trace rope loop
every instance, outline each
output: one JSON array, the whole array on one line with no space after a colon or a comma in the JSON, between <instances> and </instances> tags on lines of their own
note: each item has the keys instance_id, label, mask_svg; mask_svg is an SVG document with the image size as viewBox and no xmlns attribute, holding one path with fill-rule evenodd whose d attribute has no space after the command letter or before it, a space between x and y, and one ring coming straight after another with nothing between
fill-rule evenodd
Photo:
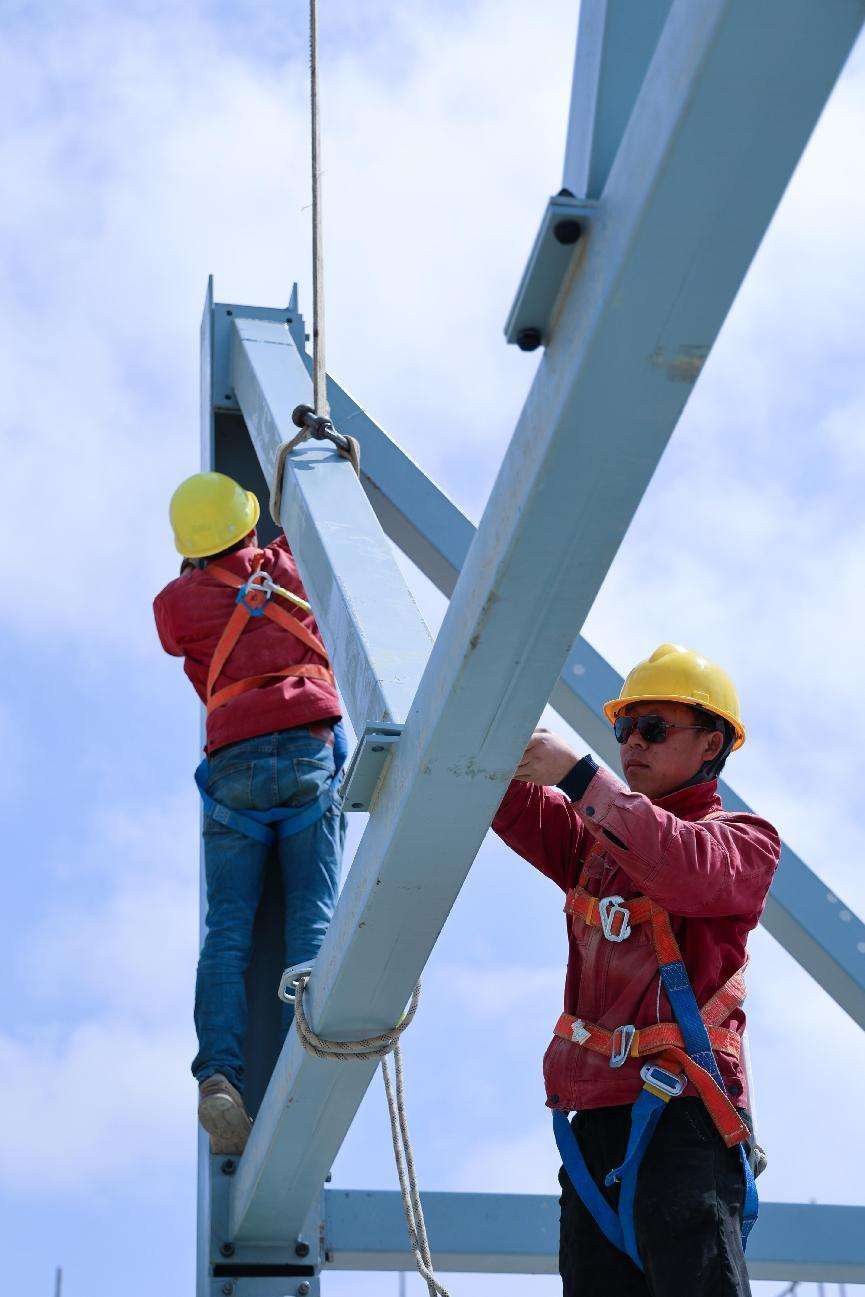
<instances>
[{"instance_id":1,"label":"rope loop","mask_svg":"<svg viewBox=\"0 0 865 1297\"><path fill-rule=\"evenodd\" d=\"M429 1297L450 1297L435 1276L417 1179L405 1105L405 1093L400 1037L413 1020L419 1004L420 984L416 985L407 1009L398 1024L385 1032L356 1041L334 1041L320 1036L312 1029L302 1003L311 974L303 973L296 978L295 1023L303 1047L317 1058L341 1062L364 1061L380 1061L388 1107L393 1147L411 1249L418 1271L428 1286ZM394 1062L394 1078L391 1077L388 1059L392 1054Z\"/></svg>"},{"instance_id":2,"label":"rope loop","mask_svg":"<svg viewBox=\"0 0 865 1297\"><path fill-rule=\"evenodd\" d=\"M271 489L269 507L272 520L278 527L282 527L281 518L284 473L287 456L296 448L313 436L320 440L325 438L332 441L340 456L349 460L356 474L360 477L360 445L356 438L337 433L327 419L328 431L313 433L308 426L304 426L293 438L280 446L277 455Z\"/></svg>"}]
</instances>

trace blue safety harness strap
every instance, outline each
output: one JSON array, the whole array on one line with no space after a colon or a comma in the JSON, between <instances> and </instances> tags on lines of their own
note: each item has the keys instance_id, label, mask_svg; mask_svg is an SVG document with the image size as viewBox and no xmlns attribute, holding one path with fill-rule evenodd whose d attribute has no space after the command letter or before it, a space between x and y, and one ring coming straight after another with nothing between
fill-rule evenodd
<instances>
[{"instance_id":1,"label":"blue safety harness strap","mask_svg":"<svg viewBox=\"0 0 865 1297\"><path fill-rule=\"evenodd\" d=\"M660 976L678 1025L682 1033L685 1048L690 1057L711 1074L723 1093L727 1091L685 967L682 960L660 965ZM742 1219L743 1248L759 1212L758 1191L745 1144L738 1145L742 1162L745 1185Z\"/></svg>"},{"instance_id":2,"label":"blue safety harness strap","mask_svg":"<svg viewBox=\"0 0 865 1297\"><path fill-rule=\"evenodd\" d=\"M217 822L265 845L271 845L278 840L298 834L320 820L338 796L339 778L347 756L347 744L344 728L340 722L333 727L335 772L330 785L315 801L301 807L276 807L266 811L246 810L241 812L223 805L207 792L208 776L208 763L206 757L195 771L195 781L199 791L205 813Z\"/></svg>"},{"instance_id":3,"label":"blue safety harness strap","mask_svg":"<svg viewBox=\"0 0 865 1297\"><path fill-rule=\"evenodd\" d=\"M560 1110L553 1110L553 1121L554 1133L564 1168L575 1190L601 1230L612 1244L621 1250L625 1250L622 1223L616 1211L607 1201L595 1182L587 1166L578 1141L570 1125L567 1114Z\"/></svg>"},{"instance_id":4,"label":"blue safety harness strap","mask_svg":"<svg viewBox=\"0 0 865 1297\"><path fill-rule=\"evenodd\" d=\"M565 1112L553 1111L554 1132L565 1169L576 1191L608 1240L628 1254L639 1268L643 1268L637 1244L634 1211L640 1165L668 1099L656 1093L648 1083L632 1107L629 1139L624 1162L607 1175L605 1185L621 1184L618 1213L611 1208L590 1174ZM684 963L679 960L660 965L660 975L688 1055L711 1075L723 1092L727 1093ZM745 1144L739 1143L744 1180L744 1193L741 1228L743 1249L758 1214L759 1204L756 1185Z\"/></svg>"}]
</instances>

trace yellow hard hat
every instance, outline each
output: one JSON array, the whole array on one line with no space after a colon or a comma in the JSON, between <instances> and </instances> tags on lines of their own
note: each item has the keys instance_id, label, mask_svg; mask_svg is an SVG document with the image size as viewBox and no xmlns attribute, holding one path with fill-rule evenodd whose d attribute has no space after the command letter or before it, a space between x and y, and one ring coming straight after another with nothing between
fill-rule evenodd
<instances>
[{"instance_id":1,"label":"yellow hard hat","mask_svg":"<svg viewBox=\"0 0 865 1297\"><path fill-rule=\"evenodd\" d=\"M629 704L648 701L680 702L698 707L729 722L735 732L734 751L744 743L746 735L741 719L739 699L734 685L725 671L696 652L677 645L666 643L657 648L651 656L634 667L625 680L619 697L606 703L603 710L611 723Z\"/></svg>"},{"instance_id":2,"label":"yellow hard hat","mask_svg":"<svg viewBox=\"0 0 865 1297\"><path fill-rule=\"evenodd\" d=\"M256 526L261 511L257 497L228 476L218 472L204 472L193 475L181 483L172 496L169 511L176 549L182 555L189 558L199 558L219 553L233 546Z\"/></svg>"}]
</instances>

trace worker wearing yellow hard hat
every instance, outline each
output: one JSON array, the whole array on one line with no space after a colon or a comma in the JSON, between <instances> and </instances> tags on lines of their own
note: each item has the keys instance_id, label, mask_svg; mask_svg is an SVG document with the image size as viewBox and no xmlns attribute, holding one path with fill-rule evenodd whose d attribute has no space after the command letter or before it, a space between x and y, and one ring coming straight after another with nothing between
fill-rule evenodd
<instances>
[{"instance_id":1,"label":"worker wearing yellow hard hat","mask_svg":"<svg viewBox=\"0 0 865 1297\"><path fill-rule=\"evenodd\" d=\"M278 856L287 898L283 938L287 965L309 964L321 945L335 902L340 874L344 824L337 791L346 748L333 674L293 557L284 535L263 549L258 542L259 503L255 495L226 474L205 471L185 479L173 494L168 508L175 546L184 559L181 575L162 590L153 603L158 632L165 652L183 658L186 673L206 708L207 757L195 773L204 808L204 861L208 900L207 931L198 966L194 1015L199 1048L191 1069L199 1084L199 1117L215 1153L241 1154L252 1125L244 1104L246 1007L244 975L251 956L254 919L271 850ZM283 1028L290 1025L291 1008L284 1006Z\"/></svg>"},{"instance_id":2,"label":"worker wearing yellow hard hat","mask_svg":"<svg viewBox=\"0 0 865 1297\"><path fill-rule=\"evenodd\" d=\"M624 781L547 729L535 730L492 825L514 850L562 888L570 945L563 1010L544 1058L544 1079L562 1164L560 1260L564 1297L599 1291L671 1297L744 1297L749 1291L743 1246L758 1209L754 1179L763 1155L753 1140L742 1038L747 933L757 924L781 852L776 829L756 815L724 808L717 780L726 758L746 740L738 694L728 674L705 655L665 642L629 672L618 695L602 707L618 742Z\"/></svg>"},{"instance_id":3,"label":"worker wearing yellow hard hat","mask_svg":"<svg viewBox=\"0 0 865 1297\"><path fill-rule=\"evenodd\" d=\"M168 508L177 552L187 558L196 559L224 552L256 528L261 510L257 497L228 476L218 472L200 472L184 480L173 494Z\"/></svg>"}]
</instances>

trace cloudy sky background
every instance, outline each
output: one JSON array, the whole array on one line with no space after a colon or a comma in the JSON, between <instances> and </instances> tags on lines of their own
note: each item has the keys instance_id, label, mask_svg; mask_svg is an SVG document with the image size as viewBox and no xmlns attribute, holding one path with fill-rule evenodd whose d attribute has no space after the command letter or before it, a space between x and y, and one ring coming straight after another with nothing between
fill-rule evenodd
<instances>
[{"instance_id":1,"label":"cloudy sky background","mask_svg":"<svg viewBox=\"0 0 865 1297\"><path fill-rule=\"evenodd\" d=\"M197 926L197 705L176 662L161 655L150 618L151 595L177 570L165 510L176 481L197 468L197 326L208 272L221 300L280 306L296 278L309 315L305 5L270 3L20 3L4 6L0 235L5 340L0 355L8 556L0 616L10 673L0 705L6 862L1 913L0 1060L5 1114L0 1165L5 1285L21 1297L50 1295L54 1265L66 1267L65 1297L186 1297L193 1285L195 1143L191 1008ZM751 739L729 768L731 782L857 912L865 913L859 825L865 371L865 187L858 159L865 130L865 56L860 46L833 96L588 621L587 637L622 671L666 638L689 643L725 663L740 686ZM328 0L322 5L329 367L474 520L478 519L538 359L504 346L500 331L547 196L558 188L577 11L575 0L380 3ZM539 1059L560 1004L564 945L559 895L498 843L487 840L429 965L421 1014L406 1047L414 1141L426 1188L553 1192L556 1161L542 1094ZM754 935L750 1008L761 1136L771 1157L761 1188L765 1199L861 1203L863 1035L762 930ZM374 1083L334 1172L338 1186L394 1187L379 1082ZM556 1280L452 1278L452 1292L554 1294ZM327 1294L396 1293L397 1278L329 1276ZM433 627L444 604L416 573L411 584ZM439 1066L446 1047L453 1103L443 1132Z\"/></svg>"}]
</instances>

